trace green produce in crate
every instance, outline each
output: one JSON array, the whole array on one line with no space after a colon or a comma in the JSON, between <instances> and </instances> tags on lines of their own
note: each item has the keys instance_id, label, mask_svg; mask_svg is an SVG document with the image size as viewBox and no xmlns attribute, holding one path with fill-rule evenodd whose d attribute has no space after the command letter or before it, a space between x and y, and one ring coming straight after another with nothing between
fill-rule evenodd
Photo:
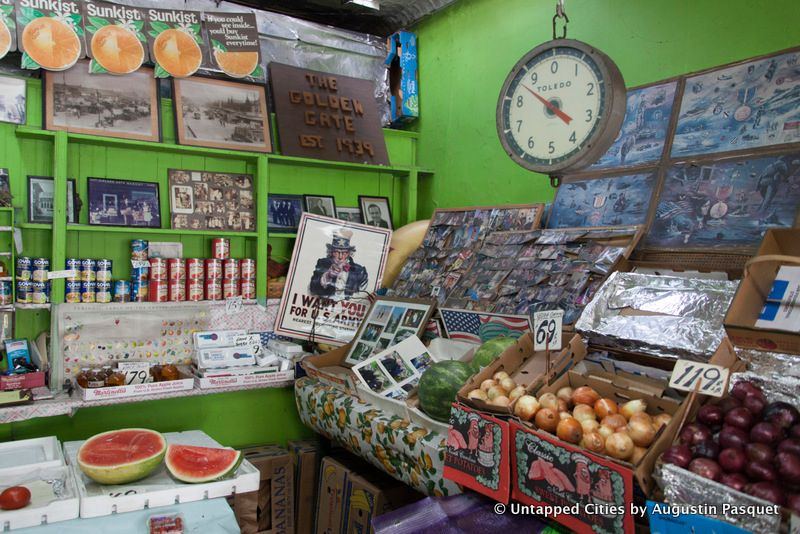
<instances>
[{"instance_id":1,"label":"green produce in crate","mask_svg":"<svg viewBox=\"0 0 800 534\"><path fill-rule=\"evenodd\" d=\"M445 423L449 422L451 404L455 400L457 391L462 387L473 374L473 369L469 364L459 361L453 360L437 362L430 366L421 377L418 390L419 403L422 410L434 419Z\"/></svg>"},{"instance_id":2,"label":"green produce in crate","mask_svg":"<svg viewBox=\"0 0 800 534\"><path fill-rule=\"evenodd\" d=\"M497 357L509 347L516 343L517 339L507 336L498 336L482 344L476 352L472 360L472 365L473 369L476 373L493 362Z\"/></svg>"},{"instance_id":3,"label":"green produce in crate","mask_svg":"<svg viewBox=\"0 0 800 534\"><path fill-rule=\"evenodd\" d=\"M146 477L159 466L165 454L167 447L166 441L160 433L147 429L123 429L102 433L91 437L81 445L77 457L78 465L83 473L91 479L102 484L122 484L139 480Z\"/></svg>"}]
</instances>

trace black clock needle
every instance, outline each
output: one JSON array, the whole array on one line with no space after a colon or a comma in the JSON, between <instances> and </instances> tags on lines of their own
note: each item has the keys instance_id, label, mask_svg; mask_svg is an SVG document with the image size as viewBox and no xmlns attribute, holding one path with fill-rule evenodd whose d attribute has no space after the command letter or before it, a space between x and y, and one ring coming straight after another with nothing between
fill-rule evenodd
<instances>
[{"instance_id":1,"label":"black clock needle","mask_svg":"<svg viewBox=\"0 0 800 534\"><path fill-rule=\"evenodd\" d=\"M573 119L556 106L547 100L531 89L524 85L520 84L522 87L528 91L537 99L543 104L553 113L561 119L564 123L568 125Z\"/></svg>"}]
</instances>

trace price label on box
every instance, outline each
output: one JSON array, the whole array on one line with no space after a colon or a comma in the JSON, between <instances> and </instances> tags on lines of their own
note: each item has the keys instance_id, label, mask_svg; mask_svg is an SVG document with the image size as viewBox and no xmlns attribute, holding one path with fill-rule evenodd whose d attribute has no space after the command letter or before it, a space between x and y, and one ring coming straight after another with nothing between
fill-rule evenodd
<instances>
[{"instance_id":1,"label":"price label on box","mask_svg":"<svg viewBox=\"0 0 800 534\"><path fill-rule=\"evenodd\" d=\"M243 303L241 295L236 297L227 298L225 302L225 311L227 315L232 315L240 313L242 309Z\"/></svg>"},{"instance_id":2,"label":"price label on box","mask_svg":"<svg viewBox=\"0 0 800 534\"><path fill-rule=\"evenodd\" d=\"M560 350L562 341L561 335L564 310L552 310L534 313L533 325L534 347L534 351L548 350Z\"/></svg>"},{"instance_id":3,"label":"price label on box","mask_svg":"<svg viewBox=\"0 0 800 534\"><path fill-rule=\"evenodd\" d=\"M727 390L727 386L731 370L715 365L684 360L677 360L670 379L669 386L676 389L689 392L698 389L698 393L717 397L721 397Z\"/></svg>"},{"instance_id":4,"label":"price label on box","mask_svg":"<svg viewBox=\"0 0 800 534\"><path fill-rule=\"evenodd\" d=\"M125 375L125 385L138 384L142 384L150 381L150 364L146 362L118 362L118 371Z\"/></svg>"},{"instance_id":5,"label":"price label on box","mask_svg":"<svg viewBox=\"0 0 800 534\"><path fill-rule=\"evenodd\" d=\"M234 341L234 347L251 347L255 356L261 355L261 342L260 335L256 334L237 335Z\"/></svg>"}]
</instances>

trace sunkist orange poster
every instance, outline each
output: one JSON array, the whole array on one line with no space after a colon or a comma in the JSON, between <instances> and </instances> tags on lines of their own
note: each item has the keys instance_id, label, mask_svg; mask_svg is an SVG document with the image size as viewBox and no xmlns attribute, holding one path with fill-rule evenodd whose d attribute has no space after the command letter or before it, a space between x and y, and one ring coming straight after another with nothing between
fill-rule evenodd
<instances>
[{"instance_id":1,"label":"sunkist orange poster","mask_svg":"<svg viewBox=\"0 0 800 534\"><path fill-rule=\"evenodd\" d=\"M155 65L155 77L171 77L182 78L190 76L198 70L203 62L205 43L201 33L201 12L195 11L147 8L148 26L147 36L150 48L151 58Z\"/></svg>"},{"instance_id":2,"label":"sunkist orange poster","mask_svg":"<svg viewBox=\"0 0 800 534\"><path fill-rule=\"evenodd\" d=\"M243 12L239 13L233 12L216 13L204 12L205 28L210 45L214 62L219 69L229 76L235 78L243 78L248 77L258 79L264 78L264 72L260 62L260 50L256 14Z\"/></svg>"},{"instance_id":3,"label":"sunkist orange poster","mask_svg":"<svg viewBox=\"0 0 800 534\"><path fill-rule=\"evenodd\" d=\"M146 47L147 43L144 33L144 27L147 14L145 9L97 0L85 0L83 4L83 18L88 55L91 59L89 69L91 73L129 74L137 70L147 59Z\"/></svg>"},{"instance_id":4,"label":"sunkist orange poster","mask_svg":"<svg viewBox=\"0 0 800 534\"><path fill-rule=\"evenodd\" d=\"M56 0L17 0L16 17L19 49L23 51L21 66L26 69L36 69L41 68L53 71L61 71L72 67L83 55L84 48L81 9L78 1Z\"/></svg>"},{"instance_id":5,"label":"sunkist orange poster","mask_svg":"<svg viewBox=\"0 0 800 534\"><path fill-rule=\"evenodd\" d=\"M17 45L16 26L14 14L15 3L14 0L0 0L0 58L4 57L11 51L16 50Z\"/></svg>"}]
</instances>

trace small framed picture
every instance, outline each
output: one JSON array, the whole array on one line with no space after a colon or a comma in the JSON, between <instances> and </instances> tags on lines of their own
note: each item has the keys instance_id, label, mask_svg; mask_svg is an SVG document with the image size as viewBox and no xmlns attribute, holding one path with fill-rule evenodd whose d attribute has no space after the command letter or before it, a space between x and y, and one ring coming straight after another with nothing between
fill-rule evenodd
<instances>
[{"instance_id":1,"label":"small framed picture","mask_svg":"<svg viewBox=\"0 0 800 534\"><path fill-rule=\"evenodd\" d=\"M38 176L28 176L28 222L33 223L53 223L54 196L54 181L52 177ZM78 218L77 205L75 193L76 189L76 183L75 179L68 179L67 184L67 223L76 223Z\"/></svg>"},{"instance_id":2,"label":"small framed picture","mask_svg":"<svg viewBox=\"0 0 800 534\"><path fill-rule=\"evenodd\" d=\"M89 177L88 182L89 210L89 225L98 225L161 228L159 193L159 184L155 182L145 182L95 178Z\"/></svg>"},{"instance_id":3,"label":"small framed picture","mask_svg":"<svg viewBox=\"0 0 800 534\"><path fill-rule=\"evenodd\" d=\"M359 196L359 203L364 223L368 225L383 228L393 229L392 224L392 219L388 197Z\"/></svg>"},{"instance_id":4,"label":"small framed picture","mask_svg":"<svg viewBox=\"0 0 800 534\"><path fill-rule=\"evenodd\" d=\"M305 211L317 215L336 218L337 213L335 205L335 201L333 196L313 195L303 195Z\"/></svg>"},{"instance_id":5,"label":"small framed picture","mask_svg":"<svg viewBox=\"0 0 800 534\"><path fill-rule=\"evenodd\" d=\"M0 79L0 121L18 124L26 124L26 80L18 78L2 76Z\"/></svg>"},{"instance_id":6,"label":"small framed picture","mask_svg":"<svg viewBox=\"0 0 800 534\"><path fill-rule=\"evenodd\" d=\"M356 207L336 207L336 214L338 219L345 221L357 223L363 223L362 215L360 208Z\"/></svg>"},{"instance_id":7,"label":"small framed picture","mask_svg":"<svg viewBox=\"0 0 800 534\"><path fill-rule=\"evenodd\" d=\"M270 233L293 233L297 231L300 219L303 212L303 197L299 195L268 194L268 196L268 229Z\"/></svg>"},{"instance_id":8,"label":"small framed picture","mask_svg":"<svg viewBox=\"0 0 800 534\"><path fill-rule=\"evenodd\" d=\"M10 207L12 204L12 196L10 190L10 183L9 172L7 168L0 168L0 207Z\"/></svg>"}]
</instances>

